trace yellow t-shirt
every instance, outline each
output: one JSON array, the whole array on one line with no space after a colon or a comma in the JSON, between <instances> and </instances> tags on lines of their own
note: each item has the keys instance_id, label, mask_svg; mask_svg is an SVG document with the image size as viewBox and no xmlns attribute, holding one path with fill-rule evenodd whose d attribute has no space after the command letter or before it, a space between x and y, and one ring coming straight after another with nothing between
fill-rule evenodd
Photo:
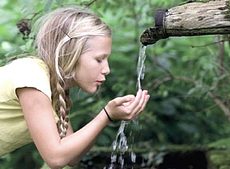
<instances>
[{"instance_id":1,"label":"yellow t-shirt","mask_svg":"<svg viewBox=\"0 0 230 169\"><path fill-rule=\"evenodd\" d=\"M1 156L31 142L32 142L23 114L18 98L16 94L16 89L23 87L32 87L38 89L46 95L51 99L51 95L50 80L48 68L44 62L40 59L33 57L29 57L25 58L22 58L15 60L8 64L0 68L0 156Z\"/></svg>"}]
</instances>

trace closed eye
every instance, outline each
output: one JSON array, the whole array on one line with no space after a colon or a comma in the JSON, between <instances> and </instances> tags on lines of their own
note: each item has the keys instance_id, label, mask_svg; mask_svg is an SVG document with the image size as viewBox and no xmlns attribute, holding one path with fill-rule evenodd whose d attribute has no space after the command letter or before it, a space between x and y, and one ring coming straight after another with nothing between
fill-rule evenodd
<instances>
[{"instance_id":1,"label":"closed eye","mask_svg":"<svg viewBox=\"0 0 230 169\"><path fill-rule=\"evenodd\" d=\"M102 59L96 59L97 62L100 63L104 60Z\"/></svg>"},{"instance_id":2,"label":"closed eye","mask_svg":"<svg viewBox=\"0 0 230 169\"><path fill-rule=\"evenodd\" d=\"M104 61L108 59L108 55L98 55L100 56L96 56L95 58L98 63L102 63Z\"/></svg>"}]
</instances>

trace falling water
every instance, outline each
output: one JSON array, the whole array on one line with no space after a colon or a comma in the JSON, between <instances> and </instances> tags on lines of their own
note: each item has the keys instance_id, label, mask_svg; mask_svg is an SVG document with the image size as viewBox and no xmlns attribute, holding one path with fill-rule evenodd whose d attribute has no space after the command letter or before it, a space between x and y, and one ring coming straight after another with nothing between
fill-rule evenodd
<instances>
[{"instance_id":1,"label":"falling water","mask_svg":"<svg viewBox=\"0 0 230 169\"><path fill-rule=\"evenodd\" d=\"M114 165L117 163L120 165L120 169L124 169L124 155L126 151L127 151L129 147L128 146L127 138L124 131L127 124L128 126L129 122L125 121L121 121L121 123L115 140L112 145L113 151L111 155L111 160L110 165L108 169L113 169L117 166ZM146 46L141 46L140 48L137 66L137 88L138 90L141 89L141 80L145 79L144 78L145 68L144 61L145 63L146 54L145 56ZM131 158L131 160L134 164L136 161L136 154L133 152L131 152L130 156ZM104 169L106 169L105 166Z\"/></svg>"},{"instance_id":2,"label":"falling water","mask_svg":"<svg viewBox=\"0 0 230 169\"><path fill-rule=\"evenodd\" d=\"M111 155L111 161L110 165L108 169L114 169L116 163L117 161L120 165L120 168L123 169L124 169L124 157L123 157L125 153L128 149L127 138L124 132L125 126L129 123L126 121L121 121L121 123L118 132L116 136L116 138L112 145L113 151Z\"/></svg>"},{"instance_id":3,"label":"falling water","mask_svg":"<svg viewBox=\"0 0 230 169\"><path fill-rule=\"evenodd\" d=\"M146 48L146 46L142 45L144 46L141 46L139 53L137 68L137 86L138 90L141 89L141 80L145 79L144 78L145 70L145 66L144 64L146 56L145 54Z\"/></svg>"}]
</instances>

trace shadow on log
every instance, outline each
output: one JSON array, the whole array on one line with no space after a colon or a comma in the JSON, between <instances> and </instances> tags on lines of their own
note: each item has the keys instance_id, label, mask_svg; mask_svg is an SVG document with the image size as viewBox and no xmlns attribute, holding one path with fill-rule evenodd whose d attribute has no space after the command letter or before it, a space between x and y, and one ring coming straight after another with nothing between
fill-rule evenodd
<instances>
[{"instance_id":1,"label":"shadow on log","mask_svg":"<svg viewBox=\"0 0 230 169\"><path fill-rule=\"evenodd\" d=\"M141 34L140 40L143 45L148 45L156 43L158 40L165 39L171 36L193 36L230 34L230 0L213 0L215 1L203 2L194 2L188 3L181 5L168 9L160 9L156 11L155 18L155 27L148 28Z\"/></svg>"}]
</instances>

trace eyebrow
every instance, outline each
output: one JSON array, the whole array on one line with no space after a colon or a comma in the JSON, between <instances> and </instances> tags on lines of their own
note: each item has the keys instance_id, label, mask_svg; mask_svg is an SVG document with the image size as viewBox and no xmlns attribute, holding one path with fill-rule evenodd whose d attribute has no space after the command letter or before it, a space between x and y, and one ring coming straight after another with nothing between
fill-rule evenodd
<instances>
[{"instance_id":1,"label":"eyebrow","mask_svg":"<svg viewBox=\"0 0 230 169\"><path fill-rule=\"evenodd\" d=\"M104 54L100 55L95 55L95 57L98 57L104 59L109 57L111 55L109 54Z\"/></svg>"}]
</instances>

